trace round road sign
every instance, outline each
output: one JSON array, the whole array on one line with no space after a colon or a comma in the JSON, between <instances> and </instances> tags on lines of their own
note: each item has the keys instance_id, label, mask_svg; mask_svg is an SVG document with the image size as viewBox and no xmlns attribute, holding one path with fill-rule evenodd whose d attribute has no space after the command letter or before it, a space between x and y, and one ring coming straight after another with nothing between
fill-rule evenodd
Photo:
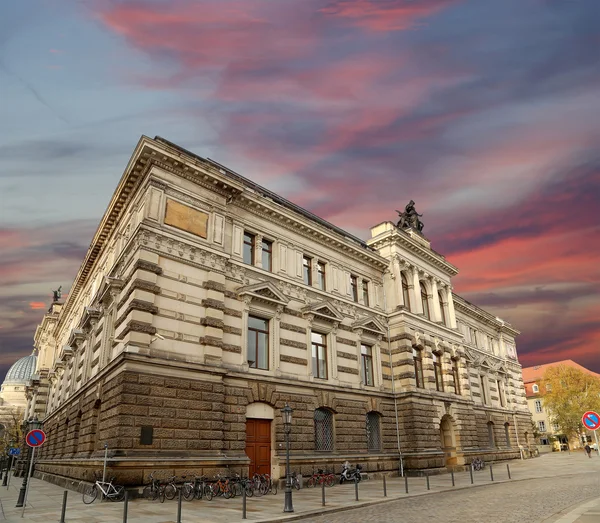
<instances>
[{"instance_id":1,"label":"round road sign","mask_svg":"<svg viewBox=\"0 0 600 523\"><path fill-rule=\"evenodd\" d=\"M45 442L46 438L46 434L42 430L36 429L29 432L26 437L26 441L29 447L39 447Z\"/></svg>"},{"instance_id":2,"label":"round road sign","mask_svg":"<svg viewBox=\"0 0 600 523\"><path fill-rule=\"evenodd\" d=\"M600 428L600 415L593 411L589 411L584 414L582 418L582 422L585 428L589 430L594 431Z\"/></svg>"}]
</instances>

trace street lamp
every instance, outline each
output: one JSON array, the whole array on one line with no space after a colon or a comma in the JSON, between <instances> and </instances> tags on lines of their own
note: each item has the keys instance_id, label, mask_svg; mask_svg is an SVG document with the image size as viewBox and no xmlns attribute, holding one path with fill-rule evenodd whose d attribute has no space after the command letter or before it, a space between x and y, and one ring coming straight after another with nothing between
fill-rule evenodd
<instances>
[{"instance_id":1,"label":"street lamp","mask_svg":"<svg viewBox=\"0 0 600 523\"><path fill-rule=\"evenodd\" d=\"M33 449L29 449L28 457L28 461L22 485L20 489L19 495L16 507L23 507L27 490L27 486L29 473L29 469L31 468L31 460L33 456ZM25 422L24 421L25 434L26 436L29 431L37 429L41 429L42 423L35 417Z\"/></svg>"},{"instance_id":2,"label":"street lamp","mask_svg":"<svg viewBox=\"0 0 600 523\"><path fill-rule=\"evenodd\" d=\"M290 513L294 512L292 501L291 476L290 473L290 442L289 437L291 429L292 417L293 409L286 403L284 408L281 410L283 421L284 430L286 442L286 481L285 490L284 513Z\"/></svg>"}]
</instances>

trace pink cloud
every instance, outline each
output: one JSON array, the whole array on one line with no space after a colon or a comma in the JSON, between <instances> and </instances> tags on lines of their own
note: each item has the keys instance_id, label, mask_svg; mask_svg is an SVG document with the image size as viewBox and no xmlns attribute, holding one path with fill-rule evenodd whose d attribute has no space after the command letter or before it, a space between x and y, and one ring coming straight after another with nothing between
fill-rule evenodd
<instances>
[{"instance_id":1,"label":"pink cloud","mask_svg":"<svg viewBox=\"0 0 600 523\"><path fill-rule=\"evenodd\" d=\"M47 304L43 302L30 302L29 305L30 309L33 310L42 310L46 308L47 308Z\"/></svg>"},{"instance_id":2,"label":"pink cloud","mask_svg":"<svg viewBox=\"0 0 600 523\"><path fill-rule=\"evenodd\" d=\"M453 0L354 0L335 0L326 7L320 10L324 14L338 17L349 20L352 25L374 32L386 32L411 29L416 26L418 21L433 15L457 2Z\"/></svg>"}]
</instances>

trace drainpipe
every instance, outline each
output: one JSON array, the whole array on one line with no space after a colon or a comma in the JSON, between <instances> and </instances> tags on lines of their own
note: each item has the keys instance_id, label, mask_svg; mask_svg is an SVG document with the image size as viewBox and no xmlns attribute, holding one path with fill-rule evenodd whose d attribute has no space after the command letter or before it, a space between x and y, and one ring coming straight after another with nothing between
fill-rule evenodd
<instances>
[{"instance_id":1,"label":"drainpipe","mask_svg":"<svg viewBox=\"0 0 600 523\"><path fill-rule=\"evenodd\" d=\"M400 476L404 477L403 458L400 443L398 410L394 376L391 346L391 338L389 321L389 317L386 317L386 321L388 344L388 351L390 366L392 389L394 404L395 422L396 426L397 446L399 457L399 468ZM382 285L383 293L384 308L387 316L387 304L385 288L385 280Z\"/></svg>"}]
</instances>

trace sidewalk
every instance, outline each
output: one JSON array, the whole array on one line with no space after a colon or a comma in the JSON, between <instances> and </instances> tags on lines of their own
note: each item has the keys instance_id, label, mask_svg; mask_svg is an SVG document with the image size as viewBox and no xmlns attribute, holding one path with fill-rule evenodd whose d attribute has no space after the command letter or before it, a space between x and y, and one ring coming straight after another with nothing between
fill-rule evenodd
<instances>
[{"instance_id":1,"label":"sidewalk","mask_svg":"<svg viewBox=\"0 0 600 523\"><path fill-rule=\"evenodd\" d=\"M548 519L546 523L596 523L600 522L600 497L597 498L582 504L574 509L569 510L562 514L557 518Z\"/></svg>"},{"instance_id":2,"label":"sidewalk","mask_svg":"<svg viewBox=\"0 0 600 523\"><path fill-rule=\"evenodd\" d=\"M359 502L355 501L354 484L337 485L325 489L326 507L322 507L321 488L294 490L293 494L294 514L283 514L284 495L281 489L276 496L269 494L259 498L247 498L247 520L242 520L242 499L238 497L228 500L218 497L209 502L202 500L182 503L182 523L226 523L247 521L264 522L287 521L331 511L346 510L385 501L491 484L490 470L488 465L484 470L474 473L474 485L471 485L469 472L455 473L455 487L452 486L450 474L430 476L430 492L425 477L408 477L409 494L405 493L405 478L387 478L387 499L383 495L383 483L381 479L364 481L359 484ZM11 478L10 489L0 487L0 500L4 512L0 511L0 523L50 523L59 522L64 489L37 479L32 480L29 493L29 501L23 519L21 515L22 510L15 507L22 478ZM581 453L543 455L537 459L509 462L512 480L508 479L506 464L497 464L493 466L494 479L496 483L546 477L566 476L591 472L600 473L600 459L589 460ZM66 518L67 523L119 523L123 521L123 503L101 502L97 501L91 505L83 505L80 492L69 491ZM128 508L128 523L175 523L177 519L177 500L162 503L138 499L130 502ZM595 520L583 519L577 523L588 523Z\"/></svg>"}]
</instances>

